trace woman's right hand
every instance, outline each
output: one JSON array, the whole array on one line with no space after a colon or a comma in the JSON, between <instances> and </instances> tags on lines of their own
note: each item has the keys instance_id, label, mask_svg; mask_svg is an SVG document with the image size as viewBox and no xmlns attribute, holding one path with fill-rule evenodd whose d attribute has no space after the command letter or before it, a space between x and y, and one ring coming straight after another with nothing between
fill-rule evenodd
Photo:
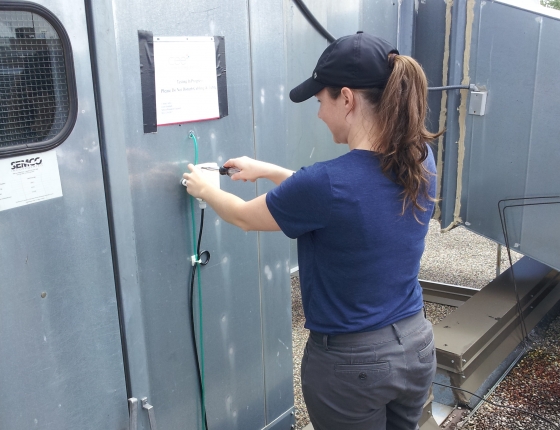
<instances>
[{"instance_id":1,"label":"woman's right hand","mask_svg":"<svg viewBox=\"0 0 560 430\"><path fill-rule=\"evenodd\" d=\"M277 185L294 173L293 171L281 167L274 164L256 160L245 156L231 159L224 163L224 167L235 167L241 171L230 176L232 180L239 180L255 182L257 179L262 178L268 179L272 181Z\"/></svg>"},{"instance_id":2,"label":"woman's right hand","mask_svg":"<svg viewBox=\"0 0 560 430\"><path fill-rule=\"evenodd\" d=\"M239 180L255 182L257 179L261 178L266 177L266 165L269 164L250 158L246 156L242 156L242 157L230 159L224 163L224 167L235 167L241 171L230 176L232 180Z\"/></svg>"}]
</instances>

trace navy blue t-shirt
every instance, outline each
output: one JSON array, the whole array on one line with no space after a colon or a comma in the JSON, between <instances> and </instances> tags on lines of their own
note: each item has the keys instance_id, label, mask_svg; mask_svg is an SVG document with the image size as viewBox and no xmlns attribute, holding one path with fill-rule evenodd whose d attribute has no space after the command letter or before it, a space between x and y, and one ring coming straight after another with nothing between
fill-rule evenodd
<instances>
[{"instance_id":1,"label":"navy blue t-shirt","mask_svg":"<svg viewBox=\"0 0 560 430\"><path fill-rule=\"evenodd\" d=\"M382 173L379 159L374 152L363 150L353 150L343 156L299 170L266 195L266 203L272 215L284 233L291 238L297 238L299 271L303 306L307 329L326 334L337 334L375 330L417 313L423 308L422 292L417 278L429 221L433 211L433 202L420 200L426 212L415 211L420 223L415 218L410 207L402 216L402 188ZM429 194L434 197L436 184L434 157L431 151L424 165L431 173Z\"/></svg>"}]
</instances>

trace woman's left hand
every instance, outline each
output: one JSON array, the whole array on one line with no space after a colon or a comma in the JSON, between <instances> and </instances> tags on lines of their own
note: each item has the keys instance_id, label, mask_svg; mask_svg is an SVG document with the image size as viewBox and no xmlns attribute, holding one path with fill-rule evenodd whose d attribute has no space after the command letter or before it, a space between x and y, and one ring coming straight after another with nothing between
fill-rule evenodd
<instances>
[{"instance_id":1,"label":"woman's left hand","mask_svg":"<svg viewBox=\"0 0 560 430\"><path fill-rule=\"evenodd\" d=\"M186 190L192 196L197 198L204 199L203 195L204 195L205 190L212 186L208 180L204 176L201 172L200 169L192 164L188 164L188 166L190 173L185 172L182 177L187 180Z\"/></svg>"}]
</instances>

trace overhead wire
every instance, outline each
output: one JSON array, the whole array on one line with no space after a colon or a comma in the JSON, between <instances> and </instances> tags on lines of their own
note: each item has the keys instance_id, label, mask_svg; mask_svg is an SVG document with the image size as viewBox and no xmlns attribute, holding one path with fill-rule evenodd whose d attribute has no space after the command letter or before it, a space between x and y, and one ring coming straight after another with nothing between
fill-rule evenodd
<instances>
[{"instance_id":1,"label":"overhead wire","mask_svg":"<svg viewBox=\"0 0 560 430\"><path fill-rule=\"evenodd\" d=\"M550 202L528 203L524 203L512 205L502 205L503 203L516 201L558 199L560 196L538 196L535 197L503 199L498 202L498 206L502 230L510 267L510 271L516 297L516 305L520 320L522 331L524 345L527 346L528 332L522 306L520 299L516 276L511 253L511 247L507 225L507 220L505 214L506 209L517 207L537 206L555 204L560 204L560 202Z\"/></svg>"},{"instance_id":2,"label":"overhead wire","mask_svg":"<svg viewBox=\"0 0 560 430\"><path fill-rule=\"evenodd\" d=\"M294 2L299 9L307 20L322 36L326 38L329 44L334 42L336 40L334 36L323 27L308 8L302 0L294 0Z\"/></svg>"}]
</instances>

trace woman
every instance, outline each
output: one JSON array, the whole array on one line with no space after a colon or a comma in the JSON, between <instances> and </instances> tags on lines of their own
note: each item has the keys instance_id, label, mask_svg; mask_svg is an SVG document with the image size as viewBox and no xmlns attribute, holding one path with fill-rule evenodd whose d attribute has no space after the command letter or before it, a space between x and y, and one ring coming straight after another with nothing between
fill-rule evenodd
<instances>
[{"instance_id":1,"label":"woman","mask_svg":"<svg viewBox=\"0 0 560 430\"><path fill-rule=\"evenodd\" d=\"M417 278L426 233L434 204L435 184L435 162L427 142L438 136L428 132L424 125L426 111L427 83L421 67L410 57L402 56L385 40L359 32L336 40L322 54L311 77L290 92L291 101L301 102L315 96L320 104L318 116L329 128L336 143L348 144L350 152L342 156L295 172L245 157L229 160L225 166L241 169L231 179L253 181L266 177L279 185L269 193L247 202L209 185L192 164L185 176L189 193L206 201L225 220L246 230L282 230L287 236L298 239L298 254L303 306L310 335L302 362L302 389L314 430L416 429L435 371L435 351L431 324L424 319L421 287Z\"/></svg>"}]
</instances>

